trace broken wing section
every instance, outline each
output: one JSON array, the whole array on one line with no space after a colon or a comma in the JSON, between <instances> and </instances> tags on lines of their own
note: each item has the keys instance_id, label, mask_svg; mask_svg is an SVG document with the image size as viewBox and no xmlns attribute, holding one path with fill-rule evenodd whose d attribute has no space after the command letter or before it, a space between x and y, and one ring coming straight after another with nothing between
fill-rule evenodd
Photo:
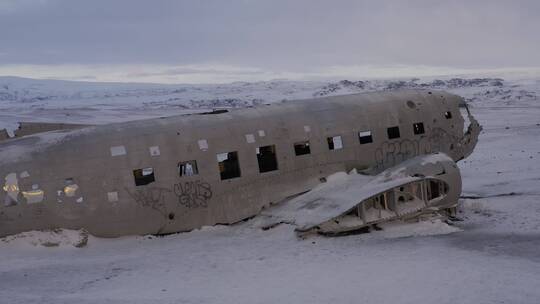
<instances>
[{"instance_id":1,"label":"broken wing section","mask_svg":"<svg viewBox=\"0 0 540 304\"><path fill-rule=\"evenodd\" d=\"M330 178L327 183L321 185L308 192L278 206L265 210L262 214L265 219L265 224L269 227L279 223L289 223L296 226L296 231L301 234L314 232L327 235L337 235L361 229L371 225L406 217L412 217L421 213L428 208L434 210L442 208L448 208L456 204L461 192L461 179L458 168L453 160L445 154L421 155L404 162L377 175L370 176L353 173L349 174L341 173Z\"/></svg>"},{"instance_id":2,"label":"broken wing section","mask_svg":"<svg viewBox=\"0 0 540 304\"><path fill-rule=\"evenodd\" d=\"M11 138L16 138L36 134L52 131L68 130L72 130L81 129L92 125L61 123L33 122L19 122L19 127L14 132L14 137L10 136L7 130L5 129L0 130L0 141L7 140Z\"/></svg>"}]
</instances>

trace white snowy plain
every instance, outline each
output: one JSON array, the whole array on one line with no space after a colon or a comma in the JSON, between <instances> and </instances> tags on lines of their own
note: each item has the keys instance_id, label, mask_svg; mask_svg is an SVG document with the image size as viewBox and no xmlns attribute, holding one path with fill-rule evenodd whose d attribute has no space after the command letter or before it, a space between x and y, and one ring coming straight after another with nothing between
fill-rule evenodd
<instances>
[{"instance_id":1,"label":"white snowy plain","mask_svg":"<svg viewBox=\"0 0 540 304\"><path fill-rule=\"evenodd\" d=\"M72 245L78 241L79 233L72 231L48 232L31 232L0 240L0 303L488 303L540 303L540 110L540 77L530 76L508 80L473 81L472 76L439 82L432 80L322 83L274 82L212 86L181 86L185 92L173 86L88 84L0 78L0 127L14 128L19 120L98 123L141 118L186 112L227 105L235 107L258 103L274 102L292 98L339 94L400 87L418 87L444 89L469 99L472 111L484 128L474 154L459 163L463 178L463 195L458 216L464 220L451 226L437 220L409 224L394 223L383 226L382 231L336 238L313 237L303 240L296 237L291 226L283 225L264 231L258 228L254 220L231 226L206 227L200 230L161 237L135 236L112 239L101 239L90 236L86 246L78 249ZM39 244L57 242L58 246L46 247ZM180 94L175 102L169 94ZM145 98L155 103L142 103Z\"/></svg>"}]
</instances>

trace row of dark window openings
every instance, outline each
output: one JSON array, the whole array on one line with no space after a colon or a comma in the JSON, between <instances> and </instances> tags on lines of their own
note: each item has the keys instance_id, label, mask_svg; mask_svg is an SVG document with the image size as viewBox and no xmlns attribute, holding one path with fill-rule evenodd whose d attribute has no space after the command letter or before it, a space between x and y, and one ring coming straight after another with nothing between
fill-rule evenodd
<instances>
[{"instance_id":1,"label":"row of dark window openings","mask_svg":"<svg viewBox=\"0 0 540 304\"><path fill-rule=\"evenodd\" d=\"M220 175L221 180L225 180L240 177L241 173L237 151L222 153L217 154L217 158ZM278 170L278 165L275 145L269 145L256 148L257 159L260 173L270 172ZM136 186L140 186L149 184L155 181L155 177L153 168L138 169L133 171ZM196 160L191 160L178 163L178 173L180 177L198 175L199 173ZM311 153L309 140L294 143L295 156L306 155ZM329 150L338 150L343 148L342 138L339 136L327 137L327 142ZM361 131L358 134L360 144L367 144L373 142L372 131ZM387 133L388 139L395 139L400 137L400 131L399 126L387 127ZM425 134L423 122L413 123L413 131L415 135Z\"/></svg>"}]
</instances>

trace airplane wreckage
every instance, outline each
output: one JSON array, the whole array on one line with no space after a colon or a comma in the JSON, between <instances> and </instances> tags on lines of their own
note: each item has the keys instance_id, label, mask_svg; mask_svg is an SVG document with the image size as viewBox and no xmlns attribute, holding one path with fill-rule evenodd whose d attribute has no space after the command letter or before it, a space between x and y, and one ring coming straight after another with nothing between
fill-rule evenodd
<instances>
[{"instance_id":1,"label":"airplane wreckage","mask_svg":"<svg viewBox=\"0 0 540 304\"><path fill-rule=\"evenodd\" d=\"M386 221L415 218L427 212L445 212L455 207L461 192L461 178L456 162L468 156L475 147L481 127L470 113L462 97L439 91L408 90L400 91L367 93L311 99L232 110L227 110L94 126L34 123L21 126L16 137L0 140L0 237L26 231L58 228L83 229L96 236L111 237L126 235L163 234L186 231L210 225L235 223L258 215L265 229L285 222L293 225L298 234L317 233L331 236L354 232ZM468 129L464 129L465 120L459 109L464 104L467 111Z\"/></svg>"}]
</instances>

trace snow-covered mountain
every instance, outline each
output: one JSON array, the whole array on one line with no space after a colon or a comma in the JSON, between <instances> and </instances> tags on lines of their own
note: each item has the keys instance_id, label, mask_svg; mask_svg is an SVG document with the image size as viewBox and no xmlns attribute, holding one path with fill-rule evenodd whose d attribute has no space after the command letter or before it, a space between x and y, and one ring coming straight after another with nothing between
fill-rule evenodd
<instances>
[{"instance_id":1,"label":"snow-covered mountain","mask_svg":"<svg viewBox=\"0 0 540 304\"><path fill-rule=\"evenodd\" d=\"M6 128L10 131L17 128L17 123L21 121L33 121L96 124L189 113L219 108L236 108L299 99L382 90L413 89L433 89L450 91L465 97L472 105L509 105L517 103L531 105L536 103L540 94L535 83L509 81L502 78L481 78L471 77L430 79L370 80L310 81L294 81L280 80L261 82L239 82L228 84L204 85L178 85L158 84L81 82L54 80L41 80L11 77L0 77L0 129Z\"/></svg>"},{"instance_id":2,"label":"snow-covered mountain","mask_svg":"<svg viewBox=\"0 0 540 304\"><path fill-rule=\"evenodd\" d=\"M224 107L236 107L287 100L374 91L404 89L425 89L454 90L474 88L485 93L491 93L490 98L499 95L503 98L510 93L521 98L536 99L536 92L527 91L518 84L506 81L501 78L460 78L436 79L429 81L423 81L418 78L399 80L343 80L335 82L306 82L281 80L262 82L238 82L229 84L209 85L179 85L157 84L81 82L54 80L41 80L13 77L0 77L0 105L13 102L56 106L63 102L65 106L88 105L95 105L98 101L114 103L119 103L128 101L135 105L139 104L151 106L162 105L174 105L190 108L196 108L217 106Z\"/></svg>"}]
</instances>

